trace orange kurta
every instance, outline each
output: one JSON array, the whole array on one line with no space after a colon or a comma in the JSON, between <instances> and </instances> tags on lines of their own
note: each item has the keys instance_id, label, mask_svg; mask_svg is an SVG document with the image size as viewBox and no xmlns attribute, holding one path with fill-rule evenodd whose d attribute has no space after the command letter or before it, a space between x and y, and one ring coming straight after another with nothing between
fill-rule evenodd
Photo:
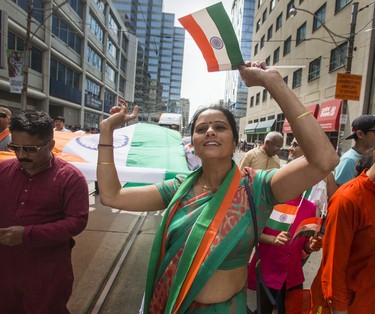
<instances>
[{"instance_id":1,"label":"orange kurta","mask_svg":"<svg viewBox=\"0 0 375 314\"><path fill-rule=\"evenodd\" d=\"M326 229L323 242L323 256L321 266L312 286L312 296L313 308L312 313L317 313L319 306L323 305L323 313L325 313L324 307L342 311L347 309L349 313L373 313L375 308L375 183L363 172L360 176L344 184L334 195L329 204Z\"/></svg>"}]
</instances>

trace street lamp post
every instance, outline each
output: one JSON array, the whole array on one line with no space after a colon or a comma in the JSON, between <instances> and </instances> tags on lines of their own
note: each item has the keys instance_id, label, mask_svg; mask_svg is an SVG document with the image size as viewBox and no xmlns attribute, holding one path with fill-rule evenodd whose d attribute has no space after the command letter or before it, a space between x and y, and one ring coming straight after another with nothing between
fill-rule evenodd
<instances>
[{"instance_id":1,"label":"street lamp post","mask_svg":"<svg viewBox=\"0 0 375 314\"><path fill-rule=\"evenodd\" d=\"M59 4L55 8L47 9L53 11L45 17L35 30L34 32L31 32L31 26L33 9L33 0L28 0L27 21L26 32L26 36L24 46L24 63L23 82L21 94L21 110L26 112L27 106L28 80L30 61L30 55L31 43L34 37L38 31L48 18L50 18L54 12L60 8L65 4L69 2L69 0L65 0Z\"/></svg>"},{"instance_id":2,"label":"street lamp post","mask_svg":"<svg viewBox=\"0 0 375 314\"><path fill-rule=\"evenodd\" d=\"M327 31L336 47L338 46L335 40L335 36L336 37L344 39L348 42L348 46L346 56L345 72L349 74L351 73L354 45L355 34L357 17L358 12L362 10L358 10L359 2L354 2L352 5L352 9L350 27L350 32L349 36L343 36L335 33L329 29L321 19L313 13L307 10L299 8L292 6L290 12L291 16L295 16L298 10L299 11L305 12L311 15L320 22L323 28ZM348 100L343 99L342 104L338 138L336 150L339 156L341 156L345 130L345 124L342 120L346 120L347 111L348 107ZM343 119L341 117L346 117Z\"/></svg>"}]
</instances>

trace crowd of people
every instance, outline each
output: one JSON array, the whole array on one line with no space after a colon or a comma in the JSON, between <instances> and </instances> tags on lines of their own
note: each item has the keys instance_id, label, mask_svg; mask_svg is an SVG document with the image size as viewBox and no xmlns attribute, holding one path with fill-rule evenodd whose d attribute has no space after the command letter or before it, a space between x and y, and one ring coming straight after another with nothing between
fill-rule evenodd
<instances>
[{"instance_id":1,"label":"crowd of people","mask_svg":"<svg viewBox=\"0 0 375 314\"><path fill-rule=\"evenodd\" d=\"M288 291L303 288L303 264L312 252L322 249L322 262L311 289L311 313L371 313L375 305L375 278L373 271L375 264L375 117L371 115L360 116L352 122L352 133L347 139L354 139L356 145L340 159L318 122L288 87L277 70L267 68L264 62L248 62L238 68L243 82L249 87L259 86L268 90L290 123L294 137L289 149L288 162L282 166L277 155L283 145L283 135L277 132L268 133L262 144L246 152L238 165L232 159L239 146L239 135L234 117L230 111L220 105L198 109L191 122L191 136L185 143L185 152L196 158L190 165L191 173L152 185L124 188L118 178L114 158L113 133L119 127L137 117L137 105L131 113L126 104L100 123L97 168L97 180L102 204L125 211L166 211L155 236L149 260L142 313L247 313L247 288L256 289L256 264L260 264L265 283L259 292L261 313L285 313L285 301ZM0 313L68 313L67 302L72 292L73 277L71 255L75 236L84 230L88 217L88 193L85 178L75 167L52 155L54 130L69 133L62 115L53 119L44 112L23 113L13 116L9 108L0 106L0 149L14 151L17 158L0 163L0 248L0 296ZM321 218L321 233L294 238L300 224L310 218ZM256 245L259 251L260 261L251 255ZM271 303L268 292L275 298L276 306Z\"/></svg>"}]
</instances>

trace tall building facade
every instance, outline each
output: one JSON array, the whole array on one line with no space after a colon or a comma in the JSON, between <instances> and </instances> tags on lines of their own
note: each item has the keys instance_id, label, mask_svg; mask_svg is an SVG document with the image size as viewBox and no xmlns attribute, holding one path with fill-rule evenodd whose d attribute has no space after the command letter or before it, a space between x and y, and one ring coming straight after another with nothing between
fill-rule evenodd
<instances>
[{"instance_id":1,"label":"tall building facade","mask_svg":"<svg viewBox=\"0 0 375 314\"><path fill-rule=\"evenodd\" d=\"M139 46L137 58L137 64L135 94L135 102L140 106L140 120L146 120L156 123L161 112L166 112L168 108L179 107L181 89L183 57L185 32L183 28L174 26L174 14L162 13L163 4L163 0L114 0L115 4L130 31L138 37L139 41Z\"/></svg>"},{"instance_id":2,"label":"tall building facade","mask_svg":"<svg viewBox=\"0 0 375 314\"><path fill-rule=\"evenodd\" d=\"M312 111L335 147L342 146L344 152L352 145L351 141L344 141L340 143L339 139L351 133L350 123L361 114L375 114L374 82L375 76L374 66L375 44L375 4L366 0L353 1L349 0L326 1L322 0L286 0L282 1L270 0L258 0L255 8L253 38L253 60L265 60L268 65L281 66L289 66L289 68L280 68L279 70L287 84L307 108ZM276 130L284 133L285 141L283 146L287 148L293 136L289 123L285 119L275 100L271 97L266 89L252 86L249 91L246 117L241 119L240 131L249 143L264 139L266 133L272 130ZM350 100L346 102L347 112L343 114L344 100L335 96L338 74L347 72L349 64L351 74L362 75L359 100ZM350 30L353 25L355 29L353 35L354 45L352 51L348 49ZM353 3L358 4L357 10L353 10ZM345 131L340 133L341 127L345 125ZM291 10L294 5L296 10ZM352 52L354 57L349 57Z\"/></svg>"},{"instance_id":3,"label":"tall building facade","mask_svg":"<svg viewBox=\"0 0 375 314\"><path fill-rule=\"evenodd\" d=\"M27 88L27 94L11 93L8 66L0 69L0 102L8 106L16 113L22 110L42 110L50 113L52 117L63 115L67 125L97 128L101 119L109 115L109 109L118 103L118 99L122 98L130 102L134 101L135 69L137 49L137 38L128 32L124 23L110 0L104 2L97 0L90 1L74 0L66 0L57 5L54 1L30 0L26 1L16 0L3 0L0 5L0 10L7 12L6 33L1 33L6 37L4 51L0 52L4 55L6 50L21 54L29 47L29 59L25 60L27 78L23 83ZM21 102L24 94L26 101Z\"/></svg>"},{"instance_id":4,"label":"tall building facade","mask_svg":"<svg viewBox=\"0 0 375 314\"><path fill-rule=\"evenodd\" d=\"M254 14L255 0L233 0L231 11L231 20L239 42L242 55L245 60L250 60L252 53L252 46L253 26ZM243 82L239 75L238 71L228 71L226 75L224 102L234 115L238 124L240 118L246 116L246 109L248 90L247 86Z\"/></svg>"}]
</instances>

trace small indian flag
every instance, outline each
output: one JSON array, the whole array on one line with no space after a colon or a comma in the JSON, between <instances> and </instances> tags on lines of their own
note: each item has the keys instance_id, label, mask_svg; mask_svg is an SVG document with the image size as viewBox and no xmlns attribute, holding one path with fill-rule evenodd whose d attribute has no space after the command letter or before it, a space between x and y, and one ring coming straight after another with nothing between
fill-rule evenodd
<instances>
[{"instance_id":1,"label":"small indian flag","mask_svg":"<svg viewBox=\"0 0 375 314\"><path fill-rule=\"evenodd\" d=\"M314 236L320 231L322 224L323 218L316 217L312 217L306 219L301 222L296 230L294 235L292 239L292 241L297 238L300 237L308 236L309 237Z\"/></svg>"},{"instance_id":2,"label":"small indian flag","mask_svg":"<svg viewBox=\"0 0 375 314\"><path fill-rule=\"evenodd\" d=\"M272 229L282 231L288 231L296 216L299 207L297 206L292 205L288 204L280 204L275 206L271 214L271 215L267 221L266 226Z\"/></svg>"},{"instance_id":3,"label":"small indian flag","mask_svg":"<svg viewBox=\"0 0 375 314\"><path fill-rule=\"evenodd\" d=\"M182 25L191 35L201 51L206 62L209 72L217 71L230 70L236 69L240 65L244 64L239 45L234 29L222 3L221 2L180 18L179 20Z\"/></svg>"}]
</instances>

